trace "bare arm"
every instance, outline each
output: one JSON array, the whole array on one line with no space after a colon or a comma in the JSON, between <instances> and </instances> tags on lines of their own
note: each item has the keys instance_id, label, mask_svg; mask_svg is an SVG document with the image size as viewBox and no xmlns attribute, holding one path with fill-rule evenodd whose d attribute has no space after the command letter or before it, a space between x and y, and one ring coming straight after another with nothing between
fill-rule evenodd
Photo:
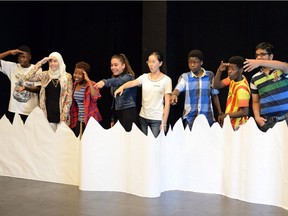
<instances>
[{"instance_id":1,"label":"bare arm","mask_svg":"<svg viewBox=\"0 0 288 216\"><path fill-rule=\"evenodd\" d=\"M24 86L20 86L16 88L15 87L16 91L21 92L24 90L34 93L39 93L40 92L40 88L42 87L38 86L32 87Z\"/></svg>"},{"instance_id":2,"label":"bare arm","mask_svg":"<svg viewBox=\"0 0 288 216\"><path fill-rule=\"evenodd\" d=\"M230 118L240 118L246 116L250 115L249 114L249 107L240 107L240 110L236 112L232 113L223 113L223 115L221 115L221 119L222 118L224 119L228 114Z\"/></svg>"},{"instance_id":3,"label":"bare arm","mask_svg":"<svg viewBox=\"0 0 288 216\"><path fill-rule=\"evenodd\" d=\"M2 59L6 57L6 56L19 54L20 53L24 53L24 52L18 49L13 49L15 50L9 50L2 53L0 53L0 59ZM0 62L0 67L1 65L1 60Z\"/></svg>"},{"instance_id":4,"label":"bare arm","mask_svg":"<svg viewBox=\"0 0 288 216\"><path fill-rule=\"evenodd\" d=\"M103 88L105 85L104 81L100 80L102 81L97 82L94 86L98 88L99 89Z\"/></svg>"},{"instance_id":5,"label":"bare arm","mask_svg":"<svg viewBox=\"0 0 288 216\"><path fill-rule=\"evenodd\" d=\"M254 115L255 120L259 126L263 126L265 123L266 119L262 117L261 118L260 111L260 99L258 94L252 94L252 107Z\"/></svg>"},{"instance_id":6,"label":"bare arm","mask_svg":"<svg viewBox=\"0 0 288 216\"><path fill-rule=\"evenodd\" d=\"M11 55L11 51L10 50L5 52L4 52L0 54L0 59L2 59L9 55ZM1 64L1 63L0 62L0 64Z\"/></svg>"},{"instance_id":7,"label":"bare arm","mask_svg":"<svg viewBox=\"0 0 288 216\"><path fill-rule=\"evenodd\" d=\"M13 49L15 50L9 50L2 53L0 53L0 59L4 58L9 55L15 55L20 53L24 53L24 52L18 49Z\"/></svg>"},{"instance_id":8,"label":"bare arm","mask_svg":"<svg viewBox=\"0 0 288 216\"><path fill-rule=\"evenodd\" d=\"M93 86L91 82L91 81L86 82L90 85L89 86L91 94L92 97L99 96L99 91L98 93L96 89L94 88L97 88Z\"/></svg>"},{"instance_id":9,"label":"bare arm","mask_svg":"<svg viewBox=\"0 0 288 216\"><path fill-rule=\"evenodd\" d=\"M222 60L221 63L218 69L217 70L215 77L214 76L213 88L218 89L226 87L226 86L221 78L222 73L226 71L229 65L229 63L224 63Z\"/></svg>"},{"instance_id":10,"label":"bare arm","mask_svg":"<svg viewBox=\"0 0 288 216\"><path fill-rule=\"evenodd\" d=\"M177 89L174 89L170 97L170 104L172 105L176 105L178 101L178 97L180 93L181 92Z\"/></svg>"},{"instance_id":11,"label":"bare arm","mask_svg":"<svg viewBox=\"0 0 288 216\"><path fill-rule=\"evenodd\" d=\"M168 94L165 94L164 98L165 102L164 109L162 125L165 132L166 132L167 128L167 122L170 110L170 94L166 93ZM160 129L161 131L161 127L160 125Z\"/></svg>"},{"instance_id":12,"label":"bare arm","mask_svg":"<svg viewBox=\"0 0 288 216\"><path fill-rule=\"evenodd\" d=\"M96 85L95 87L93 86L91 81L86 71L82 70L82 72L84 76L85 81L88 83L90 89L91 95L92 97L99 96L99 92L97 92L96 87L97 89Z\"/></svg>"},{"instance_id":13,"label":"bare arm","mask_svg":"<svg viewBox=\"0 0 288 216\"><path fill-rule=\"evenodd\" d=\"M275 60L260 60L250 59L246 59L246 61L244 63L244 68L245 72L249 72L260 66L269 68L276 69L283 71L286 74L288 74L288 63Z\"/></svg>"},{"instance_id":14,"label":"bare arm","mask_svg":"<svg viewBox=\"0 0 288 216\"><path fill-rule=\"evenodd\" d=\"M32 87L24 86L24 90L34 93L39 93L41 88L40 86L36 86Z\"/></svg>"},{"instance_id":15,"label":"bare arm","mask_svg":"<svg viewBox=\"0 0 288 216\"><path fill-rule=\"evenodd\" d=\"M224 114L222 111L218 95L212 95L212 97L214 105L215 106L218 113L218 115L217 120L221 127L222 127L223 123L223 119L226 117L222 118L222 117Z\"/></svg>"},{"instance_id":16,"label":"bare arm","mask_svg":"<svg viewBox=\"0 0 288 216\"><path fill-rule=\"evenodd\" d=\"M220 104L219 98L217 94L213 95L212 96L212 97L214 105L215 106L218 113L218 114L222 114L222 112Z\"/></svg>"},{"instance_id":17,"label":"bare arm","mask_svg":"<svg viewBox=\"0 0 288 216\"><path fill-rule=\"evenodd\" d=\"M239 111L232 113L222 113L222 114L218 116L218 121L221 126L223 125L224 120L228 114L230 118L240 118L246 116L250 115L249 114L249 107L241 107Z\"/></svg>"}]
</instances>

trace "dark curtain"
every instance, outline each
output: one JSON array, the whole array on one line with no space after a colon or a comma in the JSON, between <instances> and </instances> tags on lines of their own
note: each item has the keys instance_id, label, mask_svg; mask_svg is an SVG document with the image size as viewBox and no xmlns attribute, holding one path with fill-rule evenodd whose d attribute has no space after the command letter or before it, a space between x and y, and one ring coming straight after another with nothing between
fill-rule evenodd
<instances>
[{"instance_id":1,"label":"dark curtain","mask_svg":"<svg viewBox=\"0 0 288 216\"><path fill-rule=\"evenodd\" d=\"M73 74L75 64L79 61L86 61L91 65L90 80L98 81L104 78L110 78L112 74L110 68L110 60L112 56L117 53L124 53L128 58L133 69L137 76L141 74L142 50L142 2L92 2L86 1L58 2L54 2L0 2L2 22L1 27L2 31L0 47L0 52L16 48L20 45L24 44L29 46L32 50L32 63L35 63L55 50L61 54L66 65L66 68L69 73ZM98 106L103 117L102 126L108 129L110 124L110 110L112 97L108 88L103 88L101 91L102 97L99 101ZM9 56L3 60L17 61L15 56ZM48 69L48 64L45 64L42 69Z\"/></svg>"},{"instance_id":2,"label":"dark curtain","mask_svg":"<svg viewBox=\"0 0 288 216\"><path fill-rule=\"evenodd\" d=\"M82 60L88 62L91 66L90 78L95 81L111 76L110 59L113 54L121 52L126 54L137 77L143 72L141 66L148 56L142 56L143 42L142 24L145 17L143 13L143 2L139 1L106 2L102 1L81 1L59 2L55 1L47 2L5 2L0 2L1 12L1 35L0 52L16 48L24 43L32 48L32 64L53 52L57 51L62 54L68 72L73 73L75 63ZM168 74L172 79L174 88L181 73L188 71L187 54L192 49L201 49L204 54L204 68L215 73L221 60L226 61L233 55L240 55L246 58L254 58L255 46L259 43L265 41L275 46L275 59L286 61L288 51L287 40L288 2L252 1L221 2L201 1L162 1L164 11L167 7L167 13L152 13L156 17L148 17L151 24L151 31L156 32L157 25L153 25L153 20L160 19L159 15L167 14L166 33L166 69ZM102 97L99 102L99 108L103 117L102 126L109 129L111 99L110 90L105 88L101 90ZM171 108L169 120L172 125L181 117L183 106L183 94L178 105ZM225 110L227 88L220 91L220 98L222 109ZM6 106L2 101L7 101L7 97L1 97L1 111ZM159 42L151 37L150 43L156 47ZM1 78L0 85L9 93L9 87L5 86ZM5 60L17 61L15 56L9 56ZM253 73L245 74L249 81ZM138 99L138 109L142 105ZM151 3L151 11L155 9ZM158 4L157 10L161 9Z\"/></svg>"},{"instance_id":3,"label":"dark curtain","mask_svg":"<svg viewBox=\"0 0 288 216\"><path fill-rule=\"evenodd\" d=\"M262 42L270 42L275 48L274 59L287 61L288 47L287 39L288 27L287 29L288 14L286 10L288 7L288 2L257 1L249 2L244 2L238 1L232 2L188 1L178 2L168 1L167 22L167 64L169 74L173 81L173 86L177 85L177 80L181 73L189 71L187 60L187 56L190 50L195 49L201 50L204 54L204 62L203 67L207 70L216 72L221 60L226 61L231 57L235 55L239 55L245 58L254 58L255 50L255 46ZM182 93L179 99L180 100L177 106L171 108L170 119L173 125L181 116L183 108L184 98ZM225 107L228 88L221 90L219 95L222 111L225 111ZM249 81L256 71L244 74ZM254 115L250 106L250 116ZM228 76L224 72L223 77Z\"/></svg>"}]
</instances>

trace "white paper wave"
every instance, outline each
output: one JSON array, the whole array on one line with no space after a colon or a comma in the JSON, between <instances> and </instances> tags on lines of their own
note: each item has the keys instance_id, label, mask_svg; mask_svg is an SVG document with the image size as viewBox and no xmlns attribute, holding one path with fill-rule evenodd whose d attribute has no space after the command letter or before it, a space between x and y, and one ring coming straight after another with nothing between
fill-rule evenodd
<instances>
[{"instance_id":1,"label":"white paper wave","mask_svg":"<svg viewBox=\"0 0 288 216\"><path fill-rule=\"evenodd\" d=\"M51 128L39 107L35 108L24 125L17 114L12 126L5 116L0 120L1 153L0 158L0 175L75 185L79 185L80 190L93 191L112 191L123 192L145 197L159 197L163 191L177 190L217 194L254 203L273 205L288 209L288 130L285 121L277 123L273 128L264 133L258 129L253 117L237 131L233 131L229 117L225 119L223 129L216 122L211 128L203 115L198 116L191 131L188 127L184 130L181 119L178 120L172 130L170 127L166 137L162 131L156 139L149 129L146 137L134 124L131 132L126 132L119 122L112 128L105 130L94 118L90 119L83 135L81 142L65 124L61 124L55 133Z\"/></svg>"}]
</instances>

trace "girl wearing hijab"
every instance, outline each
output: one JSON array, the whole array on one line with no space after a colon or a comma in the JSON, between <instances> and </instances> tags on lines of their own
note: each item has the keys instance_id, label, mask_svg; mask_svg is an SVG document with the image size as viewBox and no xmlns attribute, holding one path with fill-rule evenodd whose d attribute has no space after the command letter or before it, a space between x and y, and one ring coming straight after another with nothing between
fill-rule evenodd
<instances>
[{"instance_id":1,"label":"girl wearing hijab","mask_svg":"<svg viewBox=\"0 0 288 216\"><path fill-rule=\"evenodd\" d=\"M40 100L40 107L43 111L49 122L53 130L56 131L59 123L63 122L70 126L70 108L72 101L72 85L73 83L71 74L66 72L66 66L61 55L57 52L52 52L49 56L44 58L37 63L34 68L25 78L29 80L34 80L41 81ZM48 71L44 71L41 73L36 73L41 66L47 62L49 63L49 67Z\"/></svg>"}]
</instances>

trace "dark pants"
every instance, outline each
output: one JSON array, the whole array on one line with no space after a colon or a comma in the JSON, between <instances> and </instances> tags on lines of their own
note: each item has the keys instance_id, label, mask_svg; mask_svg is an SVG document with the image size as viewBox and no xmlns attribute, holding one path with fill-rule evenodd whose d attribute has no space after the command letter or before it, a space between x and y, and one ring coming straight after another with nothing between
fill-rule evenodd
<instances>
[{"instance_id":1,"label":"dark pants","mask_svg":"<svg viewBox=\"0 0 288 216\"><path fill-rule=\"evenodd\" d=\"M127 132L131 131L132 127L132 123L134 123L138 126L139 125L139 121L138 112L136 107L131 107L133 108L129 108L115 111L116 116L115 116L117 121L118 119L119 121L123 127Z\"/></svg>"},{"instance_id":2,"label":"dark pants","mask_svg":"<svg viewBox=\"0 0 288 216\"><path fill-rule=\"evenodd\" d=\"M6 115L6 116L9 120L11 123L12 124L13 124L15 113L8 111L7 111L5 115ZM19 114L24 124L25 124L26 120L28 116L28 115Z\"/></svg>"},{"instance_id":3,"label":"dark pants","mask_svg":"<svg viewBox=\"0 0 288 216\"><path fill-rule=\"evenodd\" d=\"M268 129L273 128L276 123L281 121L286 120L287 126L288 124L288 114L287 114L285 115L284 115L279 118L279 116L277 117L278 116L268 117L264 117L266 120L267 118L267 120L263 126L258 126L261 131L266 132Z\"/></svg>"},{"instance_id":4,"label":"dark pants","mask_svg":"<svg viewBox=\"0 0 288 216\"><path fill-rule=\"evenodd\" d=\"M85 123L80 121L77 121L76 127L74 128L72 128L72 130L74 133L77 138L80 134L80 140L82 137L82 135L86 127Z\"/></svg>"}]
</instances>

